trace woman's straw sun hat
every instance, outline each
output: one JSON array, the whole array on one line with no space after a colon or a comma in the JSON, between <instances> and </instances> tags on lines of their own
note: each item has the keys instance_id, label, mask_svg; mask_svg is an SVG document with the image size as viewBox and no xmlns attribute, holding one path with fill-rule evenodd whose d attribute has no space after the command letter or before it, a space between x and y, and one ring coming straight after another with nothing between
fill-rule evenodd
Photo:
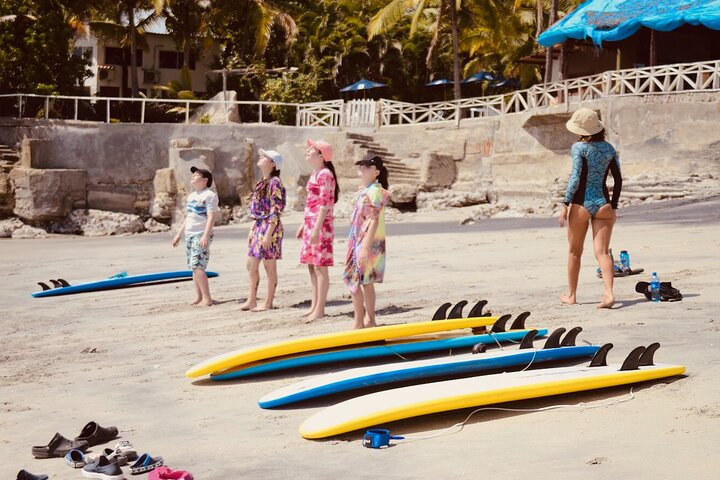
<instances>
[{"instance_id":1,"label":"woman's straw sun hat","mask_svg":"<svg viewBox=\"0 0 720 480\"><path fill-rule=\"evenodd\" d=\"M587 108L581 108L574 112L570 120L566 124L566 128L571 132L583 136L591 136L597 134L605 128L603 124L599 119L597 112Z\"/></svg>"}]
</instances>

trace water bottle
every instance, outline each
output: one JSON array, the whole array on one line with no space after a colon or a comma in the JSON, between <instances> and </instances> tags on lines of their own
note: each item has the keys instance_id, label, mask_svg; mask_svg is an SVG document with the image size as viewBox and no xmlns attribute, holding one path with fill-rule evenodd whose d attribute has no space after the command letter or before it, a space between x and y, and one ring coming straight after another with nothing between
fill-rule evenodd
<instances>
[{"instance_id":1,"label":"water bottle","mask_svg":"<svg viewBox=\"0 0 720 480\"><path fill-rule=\"evenodd\" d=\"M651 294L651 298L653 302L661 302L660 291L660 281L658 276L656 272L653 272L652 274L650 286Z\"/></svg>"},{"instance_id":2,"label":"water bottle","mask_svg":"<svg viewBox=\"0 0 720 480\"><path fill-rule=\"evenodd\" d=\"M628 252L624 250L623 249L620 253L620 260L622 267L623 271L629 271L630 269L630 261Z\"/></svg>"}]
</instances>

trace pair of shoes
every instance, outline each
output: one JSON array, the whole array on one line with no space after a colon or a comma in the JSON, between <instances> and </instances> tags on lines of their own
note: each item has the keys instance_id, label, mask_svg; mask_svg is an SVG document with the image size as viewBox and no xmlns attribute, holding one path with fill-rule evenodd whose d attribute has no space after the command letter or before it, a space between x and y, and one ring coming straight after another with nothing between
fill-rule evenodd
<instances>
[{"instance_id":1,"label":"pair of shoes","mask_svg":"<svg viewBox=\"0 0 720 480\"><path fill-rule=\"evenodd\" d=\"M102 454L98 459L91 463L86 464L83 468L82 474L85 478L89 478L105 480L122 480L125 478L120 467L115 459L110 460Z\"/></svg>"},{"instance_id":2,"label":"pair of shoes","mask_svg":"<svg viewBox=\"0 0 720 480\"><path fill-rule=\"evenodd\" d=\"M102 427L95 422L89 422L74 440L69 440L57 432L48 445L32 447L32 453L35 458L44 458L63 457L74 449L84 452L89 447L107 442L117 437L119 430L115 427Z\"/></svg>"},{"instance_id":3,"label":"pair of shoes","mask_svg":"<svg viewBox=\"0 0 720 480\"><path fill-rule=\"evenodd\" d=\"M17 475L16 480L48 480L49 478L47 475L43 474L36 475L29 472L23 469L19 471Z\"/></svg>"},{"instance_id":4,"label":"pair of shoes","mask_svg":"<svg viewBox=\"0 0 720 480\"><path fill-rule=\"evenodd\" d=\"M162 466L157 468L148 475L148 480L193 480L193 477L191 473L186 471L180 470L173 470L164 466Z\"/></svg>"},{"instance_id":5,"label":"pair of shoes","mask_svg":"<svg viewBox=\"0 0 720 480\"><path fill-rule=\"evenodd\" d=\"M671 282L660 282L660 300L664 302L670 302L681 301L683 297L679 290L673 287ZM635 287L636 292L643 294L648 300L652 300L652 293L650 289L650 283L646 282L638 282Z\"/></svg>"},{"instance_id":6,"label":"pair of shoes","mask_svg":"<svg viewBox=\"0 0 720 480\"><path fill-rule=\"evenodd\" d=\"M137 452L131 442L126 440L122 440L116 444L114 449L109 448L105 448L100 455L104 455L110 460L115 459L119 466L123 466L128 464L129 462L134 461L138 458ZM85 462L90 463L98 459L100 457L89 457Z\"/></svg>"},{"instance_id":7,"label":"pair of shoes","mask_svg":"<svg viewBox=\"0 0 720 480\"><path fill-rule=\"evenodd\" d=\"M138 459L130 468L133 475L141 473L149 472L160 466L164 464L163 458L159 456L157 457L152 457L149 453L145 453L138 458Z\"/></svg>"}]
</instances>

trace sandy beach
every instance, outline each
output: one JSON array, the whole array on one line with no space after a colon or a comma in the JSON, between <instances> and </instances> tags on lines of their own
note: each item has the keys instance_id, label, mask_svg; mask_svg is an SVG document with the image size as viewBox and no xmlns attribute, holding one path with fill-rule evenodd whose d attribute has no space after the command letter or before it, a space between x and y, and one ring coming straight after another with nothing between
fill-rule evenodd
<instances>
[{"instance_id":1,"label":"sandy beach","mask_svg":"<svg viewBox=\"0 0 720 480\"><path fill-rule=\"evenodd\" d=\"M720 196L701 202L660 202L621 210L612 241L613 251L629 250L633 267L644 267L646 274L616 279L617 305L611 310L596 310L602 290L588 237L580 276L579 306L562 306L557 297L566 287L566 239L555 218L481 220L472 225L460 226L470 210L408 214L388 220L388 264L385 284L377 286L379 324L427 321L439 304L450 301L487 299L494 314L532 312L527 325L548 328L582 326L579 342L614 343L608 360L620 363L633 347L657 341L663 345L654 357L657 362L686 365L687 376L637 385L629 402L630 386L502 405L511 408L534 409L561 404L577 406L614 403L597 408L574 408L537 412L479 412L459 431L437 438L398 442L392 449L376 450L361 448L361 431L321 441L304 440L297 432L301 422L319 409L346 396L275 410L261 410L256 403L262 395L309 374L332 371L332 367L224 383L185 379L185 369L216 354L242 347L351 328L352 305L341 277L346 222L338 221L328 317L306 325L300 316L309 294L307 270L298 263L300 242L292 238L301 218L296 213L285 217L286 237L275 310L259 313L241 312L238 305L246 296L246 226L217 227L209 268L222 275L210 283L216 306L209 308L190 308L192 285L181 283L42 299L30 298L39 281L61 277L73 283L96 280L123 271L134 274L184 269L184 251L170 247L171 233L99 238L55 236L43 240L3 240L5 289L0 334L0 479L12 478L22 468L58 479L82 478L60 459L34 460L30 446L46 444L57 431L72 439L89 420L115 427L142 452L163 456L168 466L189 470L199 479L274 478L431 478L526 477L531 471L534 478L712 478L720 467L720 457L714 451L720 436ZM396 435L429 436L466 418L471 409L399 421L386 426ZM634 291L635 282L648 279L653 270L683 293L683 302L653 304ZM260 294L266 289L262 272Z\"/></svg>"}]
</instances>

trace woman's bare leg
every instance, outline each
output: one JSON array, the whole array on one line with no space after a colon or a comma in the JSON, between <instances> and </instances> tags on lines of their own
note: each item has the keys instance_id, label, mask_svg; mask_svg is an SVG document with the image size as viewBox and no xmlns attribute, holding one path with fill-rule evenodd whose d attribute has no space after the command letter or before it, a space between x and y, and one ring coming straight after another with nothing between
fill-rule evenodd
<instances>
[{"instance_id":1,"label":"woman's bare leg","mask_svg":"<svg viewBox=\"0 0 720 480\"><path fill-rule=\"evenodd\" d=\"M329 274L327 266L315 266L315 272L317 279L317 294L315 308L312 314L308 316L308 320L315 320L325 316L325 309L329 287Z\"/></svg>"},{"instance_id":2,"label":"woman's bare leg","mask_svg":"<svg viewBox=\"0 0 720 480\"><path fill-rule=\"evenodd\" d=\"M368 284L362 286L364 295L365 315L364 325L366 329L367 328L376 327L375 317L375 313L376 295L373 282Z\"/></svg>"},{"instance_id":3,"label":"woman's bare leg","mask_svg":"<svg viewBox=\"0 0 720 480\"><path fill-rule=\"evenodd\" d=\"M364 306L364 298L363 289L360 284L356 292L352 293L352 297L354 312L354 329L361 329L365 327L364 320L365 313Z\"/></svg>"},{"instance_id":4,"label":"woman's bare leg","mask_svg":"<svg viewBox=\"0 0 720 480\"><path fill-rule=\"evenodd\" d=\"M259 264L260 260L256 257L248 256L247 259L248 281L248 298L240 307L241 310L251 310L257 306L256 300L259 281Z\"/></svg>"},{"instance_id":5,"label":"woman's bare leg","mask_svg":"<svg viewBox=\"0 0 720 480\"><path fill-rule=\"evenodd\" d=\"M614 279L614 268L612 259L609 253L609 247L613 228L615 221L615 212L609 204L602 207L591 221L593 233L593 243L595 256L599 264L602 274L602 278L604 286L604 293L598 308L610 308L615 304L615 299L613 291Z\"/></svg>"},{"instance_id":6,"label":"woman's bare leg","mask_svg":"<svg viewBox=\"0 0 720 480\"><path fill-rule=\"evenodd\" d=\"M257 306L253 311L258 312L272 309L277 283L277 261L274 259L265 259L263 263L267 276L268 286L266 298L262 305Z\"/></svg>"},{"instance_id":7,"label":"woman's bare leg","mask_svg":"<svg viewBox=\"0 0 720 480\"><path fill-rule=\"evenodd\" d=\"M314 312L317 304L318 288L318 281L314 265L308 264L308 269L310 277L311 287L312 293L311 300L311 304L309 308L302 316L307 317L311 316Z\"/></svg>"},{"instance_id":8,"label":"woman's bare leg","mask_svg":"<svg viewBox=\"0 0 720 480\"><path fill-rule=\"evenodd\" d=\"M584 207L577 205L571 205L568 215L568 242L569 246L568 253L568 292L560 297L561 302L568 304L575 304L579 274L581 265L581 258L585 239L588 227L589 213Z\"/></svg>"}]
</instances>

